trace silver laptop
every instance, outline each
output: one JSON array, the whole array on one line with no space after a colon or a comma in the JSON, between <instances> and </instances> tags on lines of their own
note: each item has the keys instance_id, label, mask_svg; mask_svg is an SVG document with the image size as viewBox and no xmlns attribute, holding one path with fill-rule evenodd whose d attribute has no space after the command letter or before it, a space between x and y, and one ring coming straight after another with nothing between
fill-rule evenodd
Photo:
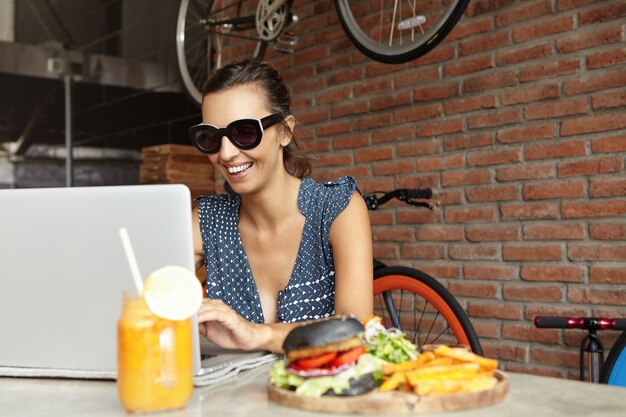
<instances>
[{"instance_id":1,"label":"silver laptop","mask_svg":"<svg viewBox=\"0 0 626 417\"><path fill-rule=\"evenodd\" d=\"M115 379L117 364L117 320L120 316L123 291L134 291L134 285L118 232L124 226L128 231L141 273L145 278L150 272L167 265L178 265L194 270L190 192L184 185L140 185L125 186L0 190L0 375L91 378ZM205 362L201 364L200 335L193 331L194 372L198 377L240 368L232 365L239 360L247 366L262 353L227 352L203 342Z\"/></svg>"}]
</instances>

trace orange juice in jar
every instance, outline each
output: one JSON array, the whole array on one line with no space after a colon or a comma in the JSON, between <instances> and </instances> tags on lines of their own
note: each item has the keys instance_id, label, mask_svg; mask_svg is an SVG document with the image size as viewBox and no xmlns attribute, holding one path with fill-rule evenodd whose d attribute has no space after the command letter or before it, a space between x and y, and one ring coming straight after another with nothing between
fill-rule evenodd
<instances>
[{"instance_id":1,"label":"orange juice in jar","mask_svg":"<svg viewBox=\"0 0 626 417\"><path fill-rule=\"evenodd\" d=\"M193 390L193 378L191 334L191 319L177 320L167 320L156 316L147 306L143 298L130 296L125 294L122 314L118 322L118 370L117 387L120 401L127 412L142 412L183 408L191 397Z\"/></svg>"}]
</instances>

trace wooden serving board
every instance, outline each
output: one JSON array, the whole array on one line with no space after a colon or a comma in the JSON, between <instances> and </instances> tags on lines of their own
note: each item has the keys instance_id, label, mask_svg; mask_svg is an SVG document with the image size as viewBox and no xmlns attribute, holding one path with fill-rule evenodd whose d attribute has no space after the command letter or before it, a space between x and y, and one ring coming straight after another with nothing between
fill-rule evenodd
<instances>
[{"instance_id":1,"label":"wooden serving board","mask_svg":"<svg viewBox=\"0 0 626 417\"><path fill-rule=\"evenodd\" d=\"M348 397L307 397L296 394L292 391L277 388L268 383L268 395L270 400L285 406L307 410L336 413L379 414L415 414L435 412L459 410L486 406L498 403L505 398L509 390L508 378L503 372L495 370L494 374L499 381L493 388L477 392L445 395L437 395L421 397L414 394L395 391L382 393L377 391L358 396Z\"/></svg>"}]
</instances>

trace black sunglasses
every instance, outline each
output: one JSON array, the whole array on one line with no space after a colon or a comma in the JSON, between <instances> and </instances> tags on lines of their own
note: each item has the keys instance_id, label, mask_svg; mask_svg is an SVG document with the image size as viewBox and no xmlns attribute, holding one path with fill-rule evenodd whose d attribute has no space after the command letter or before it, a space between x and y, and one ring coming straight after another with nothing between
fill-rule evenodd
<instances>
[{"instance_id":1,"label":"black sunglasses","mask_svg":"<svg viewBox=\"0 0 626 417\"><path fill-rule=\"evenodd\" d=\"M223 135L225 136L238 148L244 150L248 150L258 146L261 141L264 130L274 125L283 119L279 114L272 114L261 119L242 119L231 122L226 128L218 128L212 125L202 123L189 128L189 134L192 144L200 151L207 154L213 154L220 150Z\"/></svg>"}]
</instances>

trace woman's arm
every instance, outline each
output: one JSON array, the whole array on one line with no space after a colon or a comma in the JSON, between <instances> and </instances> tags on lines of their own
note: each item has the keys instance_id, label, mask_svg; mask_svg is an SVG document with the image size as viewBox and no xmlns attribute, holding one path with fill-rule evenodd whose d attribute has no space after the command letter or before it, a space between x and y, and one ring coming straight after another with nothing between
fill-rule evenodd
<instances>
[{"instance_id":1,"label":"woman's arm","mask_svg":"<svg viewBox=\"0 0 626 417\"><path fill-rule=\"evenodd\" d=\"M373 315L373 261L371 228L366 204L359 193L355 192L346 208L333 222L330 232L330 240L333 250L333 255L335 263L335 314L353 314L362 321Z\"/></svg>"},{"instance_id":2,"label":"woman's arm","mask_svg":"<svg viewBox=\"0 0 626 417\"><path fill-rule=\"evenodd\" d=\"M277 353L283 353L282 344L289 331L303 323L282 323L260 324L247 321L222 301L214 299L205 299L198 313L200 333L213 343L224 348L234 348L248 350L266 350Z\"/></svg>"}]
</instances>

